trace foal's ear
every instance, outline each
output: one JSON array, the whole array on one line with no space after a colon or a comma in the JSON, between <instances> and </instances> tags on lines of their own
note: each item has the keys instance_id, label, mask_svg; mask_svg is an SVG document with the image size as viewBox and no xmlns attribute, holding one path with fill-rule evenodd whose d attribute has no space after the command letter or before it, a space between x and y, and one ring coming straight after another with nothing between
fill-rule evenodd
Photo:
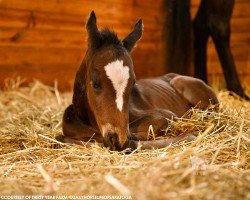
<instances>
[{"instance_id":1,"label":"foal's ear","mask_svg":"<svg viewBox=\"0 0 250 200\"><path fill-rule=\"evenodd\" d=\"M122 41L125 48L130 52L133 48L138 40L140 39L142 35L143 27L142 19L140 19L135 25L131 33Z\"/></svg>"},{"instance_id":2,"label":"foal's ear","mask_svg":"<svg viewBox=\"0 0 250 200\"><path fill-rule=\"evenodd\" d=\"M97 22L96 17L96 16L94 12L95 11L92 11L89 16L87 20L86 27L86 28L88 35L88 42L89 46L94 47L94 48L99 46L101 39L101 37L99 31L97 27L96 20Z\"/></svg>"}]
</instances>

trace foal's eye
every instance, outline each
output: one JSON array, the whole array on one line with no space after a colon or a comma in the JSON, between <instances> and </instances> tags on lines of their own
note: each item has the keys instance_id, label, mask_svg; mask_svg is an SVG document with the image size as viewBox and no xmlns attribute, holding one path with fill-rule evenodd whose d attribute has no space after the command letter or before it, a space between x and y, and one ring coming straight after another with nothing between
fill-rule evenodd
<instances>
[{"instance_id":1,"label":"foal's eye","mask_svg":"<svg viewBox=\"0 0 250 200\"><path fill-rule=\"evenodd\" d=\"M95 91L100 91L101 87L100 83L96 82L92 82L92 86Z\"/></svg>"}]
</instances>

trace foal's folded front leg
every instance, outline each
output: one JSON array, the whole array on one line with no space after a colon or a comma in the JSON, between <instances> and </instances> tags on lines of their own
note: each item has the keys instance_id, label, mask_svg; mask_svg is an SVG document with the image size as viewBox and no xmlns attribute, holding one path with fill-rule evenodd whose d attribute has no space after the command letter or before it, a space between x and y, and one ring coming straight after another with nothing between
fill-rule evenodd
<instances>
[{"instance_id":1,"label":"foal's folded front leg","mask_svg":"<svg viewBox=\"0 0 250 200\"><path fill-rule=\"evenodd\" d=\"M178 143L184 141L189 142L194 140L197 138L194 135L190 134L181 134L181 135L174 137L166 139L155 140L145 141L131 141L130 147L137 147L135 148L141 147L141 149L158 149L168 147L169 145Z\"/></svg>"},{"instance_id":2,"label":"foal's folded front leg","mask_svg":"<svg viewBox=\"0 0 250 200\"><path fill-rule=\"evenodd\" d=\"M79 141L79 142L84 141L86 142L90 140L93 140L97 142L102 142L102 137L98 129L94 127L84 124L76 115L73 108L73 105L71 105L67 107L64 113L63 120L63 136L58 136L56 139L63 142L76 143L78 142L73 142L74 141Z\"/></svg>"},{"instance_id":3,"label":"foal's folded front leg","mask_svg":"<svg viewBox=\"0 0 250 200\"><path fill-rule=\"evenodd\" d=\"M141 115L141 117L139 117L130 123L130 127L131 135L133 140L130 140L130 144L127 146L136 147L141 146L141 150L142 149L163 148L168 146L171 144L177 143L183 141L190 141L195 140L196 137L191 134L182 134L178 136L169 138L168 139L152 140L147 140L149 139L148 134L149 126L152 125L155 135L156 136L162 136L165 132L166 129L168 125L168 119L172 119L177 116L173 113L167 110L154 110L152 111L148 111L143 113L139 113L138 116Z\"/></svg>"},{"instance_id":4,"label":"foal's folded front leg","mask_svg":"<svg viewBox=\"0 0 250 200\"><path fill-rule=\"evenodd\" d=\"M168 125L168 119L175 117L175 114L169 111L165 110L149 110L151 111L146 111L138 112L136 115L135 120L131 121L129 125L132 139L139 140L148 140L148 131L150 126L152 126L155 134L155 136L161 136L165 131Z\"/></svg>"},{"instance_id":5,"label":"foal's folded front leg","mask_svg":"<svg viewBox=\"0 0 250 200\"><path fill-rule=\"evenodd\" d=\"M162 135L167 127L168 123L167 119L172 119L175 115L169 111L165 110L155 110L142 113L138 113L140 117L136 117L136 119L130 123L131 138L127 142L126 148L133 150L139 147L140 145L141 149L163 148L169 146L170 144L177 143L184 140L190 141L195 139L194 135L185 134L167 139L155 140L148 141L148 129L151 124L157 137L158 136ZM95 127L89 126L85 124L77 118L74 112L72 104L65 110L63 118L63 135L57 136L57 140L62 142L83 145L82 141L83 142L87 142L90 140L96 141L99 146L103 148L103 139L100 133Z\"/></svg>"}]
</instances>

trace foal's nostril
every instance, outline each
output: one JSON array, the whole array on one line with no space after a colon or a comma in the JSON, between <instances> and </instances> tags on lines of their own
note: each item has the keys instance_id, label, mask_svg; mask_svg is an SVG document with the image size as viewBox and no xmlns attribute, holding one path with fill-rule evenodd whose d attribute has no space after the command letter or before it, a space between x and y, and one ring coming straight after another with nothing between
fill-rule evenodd
<instances>
[{"instance_id":1,"label":"foal's nostril","mask_svg":"<svg viewBox=\"0 0 250 200\"><path fill-rule=\"evenodd\" d=\"M113 136L112 137L111 135L110 140L113 145L117 142L117 139Z\"/></svg>"},{"instance_id":2,"label":"foal's nostril","mask_svg":"<svg viewBox=\"0 0 250 200\"><path fill-rule=\"evenodd\" d=\"M108 138L111 144L114 145L115 145L116 142L118 142L118 135L115 133L109 133L108 136Z\"/></svg>"},{"instance_id":3,"label":"foal's nostril","mask_svg":"<svg viewBox=\"0 0 250 200\"><path fill-rule=\"evenodd\" d=\"M112 149L114 148L115 149L119 148L119 141L117 133L107 133L104 139L104 144L106 147L110 147Z\"/></svg>"}]
</instances>

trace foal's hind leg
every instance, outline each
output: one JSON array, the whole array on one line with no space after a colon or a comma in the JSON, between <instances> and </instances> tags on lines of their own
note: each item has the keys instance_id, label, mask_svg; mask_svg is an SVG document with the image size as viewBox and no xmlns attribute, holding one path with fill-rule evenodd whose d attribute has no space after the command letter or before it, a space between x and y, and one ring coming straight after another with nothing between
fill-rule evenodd
<instances>
[{"instance_id":1,"label":"foal's hind leg","mask_svg":"<svg viewBox=\"0 0 250 200\"><path fill-rule=\"evenodd\" d=\"M213 105L218 104L218 100L216 96L211 87L210 87L202 81L202 80L190 77L184 76L177 76L170 81L170 83L177 91L179 93L189 102L190 106L194 107L194 106L198 105L200 109L205 110L208 106L212 104Z\"/></svg>"},{"instance_id":2,"label":"foal's hind leg","mask_svg":"<svg viewBox=\"0 0 250 200\"><path fill-rule=\"evenodd\" d=\"M73 142L74 138L76 140L88 141L91 139L92 141L92 139L98 142L102 142L102 138L101 135L98 130L93 127L89 126L85 124L81 121L76 116L74 112L73 105L71 105L67 107L64 113L63 120L63 134L65 137L59 136L61 137L57 137L58 140L62 140L66 141L65 138L70 138Z\"/></svg>"}]
</instances>

